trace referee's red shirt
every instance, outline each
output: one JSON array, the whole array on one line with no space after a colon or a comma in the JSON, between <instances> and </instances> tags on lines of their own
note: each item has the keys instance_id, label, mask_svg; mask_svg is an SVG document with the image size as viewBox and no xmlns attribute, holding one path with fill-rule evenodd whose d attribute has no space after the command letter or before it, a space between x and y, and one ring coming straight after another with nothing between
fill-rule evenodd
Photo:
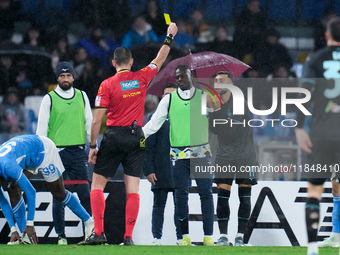
<instances>
[{"instance_id":1,"label":"referee's red shirt","mask_svg":"<svg viewBox=\"0 0 340 255\"><path fill-rule=\"evenodd\" d=\"M127 70L123 70L102 82L99 88L95 102L95 108L107 108L107 126L130 126L134 120L137 120L138 126L142 126L144 108L147 86L157 73L157 67L155 64L151 64L146 67L136 72L132 72Z\"/></svg>"}]
</instances>

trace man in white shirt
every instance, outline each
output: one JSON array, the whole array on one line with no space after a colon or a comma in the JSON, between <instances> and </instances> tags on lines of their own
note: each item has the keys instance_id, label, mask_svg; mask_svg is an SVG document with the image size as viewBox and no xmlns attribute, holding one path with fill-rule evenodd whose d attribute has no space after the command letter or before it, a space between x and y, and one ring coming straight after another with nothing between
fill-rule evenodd
<instances>
[{"instance_id":1,"label":"man in white shirt","mask_svg":"<svg viewBox=\"0 0 340 255\"><path fill-rule=\"evenodd\" d=\"M66 62L60 62L57 67L56 73L58 84L57 88L44 96L41 104L38 118L37 135L49 137L56 145L59 150L59 153L65 169L63 176L70 184L75 184L74 188L77 193L81 203L89 214L91 214L89 177L88 170L87 155L85 152L85 137L90 142L91 124L93 118L88 98L85 92L77 89L73 88L74 74L74 70L70 63ZM67 244L65 233L64 206L56 200L53 200L53 219L56 233L58 234L58 244Z\"/></svg>"},{"instance_id":2,"label":"man in white shirt","mask_svg":"<svg viewBox=\"0 0 340 255\"><path fill-rule=\"evenodd\" d=\"M204 234L204 245L209 246L214 246L211 236L213 233L213 223L214 209L212 193L212 181L211 176L201 173L195 173L196 169L208 168L211 164L211 158L210 147L208 141L208 123L207 116L201 114L202 96L202 91L193 87L193 79L190 68L185 65L179 65L175 71L175 77L178 89L170 94L166 95L160 102L156 111L149 122L142 128L146 138L150 135L158 131L168 116L170 124L170 138L171 150L170 155L172 162L172 167L175 190L175 209L178 216L183 239L179 245L184 246L191 246L191 240L189 236L189 221L188 196L191 183L191 177L195 177L201 202L202 217Z\"/></svg>"}]
</instances>

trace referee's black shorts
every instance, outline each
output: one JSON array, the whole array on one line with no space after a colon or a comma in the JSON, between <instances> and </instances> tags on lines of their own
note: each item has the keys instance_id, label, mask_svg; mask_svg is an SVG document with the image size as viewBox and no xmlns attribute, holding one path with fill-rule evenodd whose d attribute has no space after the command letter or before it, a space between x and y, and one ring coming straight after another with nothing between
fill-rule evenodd
<instances>
[{"instance_id":1,"label":"referee's black shorts","mask_svg":"<svg viewBox=\"0 0 340 255\"><path fill-rule=\"evenodd\" d=\"M112 177L116 172L120 163L122 163L124 169L124 173L129 176L140 177L142 169L144 159L145 147L145 139L141 127L138 127L135 135L131 135L131 129L129 126L123 127L108 127L104 134L98 153L96 163L94 170L95 173L106 177Z\"/></svg>"}]
</instances>

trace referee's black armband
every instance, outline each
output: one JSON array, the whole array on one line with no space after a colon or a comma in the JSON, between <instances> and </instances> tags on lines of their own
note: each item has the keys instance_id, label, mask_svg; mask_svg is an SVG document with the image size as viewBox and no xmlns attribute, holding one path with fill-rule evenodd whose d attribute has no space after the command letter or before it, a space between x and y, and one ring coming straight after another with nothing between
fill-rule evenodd
<instances>
[{"instance_id":1,"label":"referee's black armband","mask_svg":"<svg viewBox=\"0 0 340 255\"><path fill-rule=\"evenodd\" d=\"M172 40L173 42L173 38L172 34L168 34L170 35L167 35L165 39L163 44L166 45L168 45L170 47Z\"/></svg>"}]
</instances>

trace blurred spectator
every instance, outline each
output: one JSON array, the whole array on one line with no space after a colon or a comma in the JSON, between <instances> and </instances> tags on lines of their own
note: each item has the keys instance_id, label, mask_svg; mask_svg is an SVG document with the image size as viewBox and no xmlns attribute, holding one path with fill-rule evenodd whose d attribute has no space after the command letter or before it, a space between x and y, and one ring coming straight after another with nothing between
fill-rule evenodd
<instances>
[{"instance_id":1,"label":"blurred spectator","mask_svg":"<svg viewBox=\"0 0 340 255\"><path fill-rule=\"evenodd\" d=\"M59 53L56 46L52 46L54 47L50 47L50 50L49 48L48 52L51 56L51 64L54 74L56 71L56 67L60 61Z\"/></svg>"},{"instance_id":2,"label":"blurred spectator","mask_svg":"<svg viewBox=\"0 0 340 255\"><path fill-rule=\"evenodd\" d=\"M267 99L267 107L269 107L265 109L270 109L272 102L272 88L277 88L278 92L278 102L281 102L281 88L286 87L297 87L298 84L294 74L290 72L290 68L285 64L284 63L280 63L276 65L275 65L273 69L273 72L267 76L266 81L267 79L267 85L268 89L266 90L267 94L267 95L263 94L262 96ZM281 106L279 103L276 110L276 112L274 112L274 117L279 117L279 116L281 112ZM289 104L287 106L287 112L291 111L296 110L293 105ZM295 94L291 94L288 96L291 100Z\"/></svg>"},{"instance_id":3,"label":"blurred spectator","mask_svg":"<svg viewBox=\"0 0 340 255\"><path fill-rule=\"evenodd\" d=\"M254 60L255 64L260 66L266 77L269 74L274 72L274 67L280 64L285 64L289 70L292 66L292 60L287 50L284 45L283 45L278 42L279 38L279 33L274 29L268 29L265 33L265 42L257 46L254 51Z\"/></svg>"},{"instance_id":4,"label":"blurred spectator","mask_svg":"<svg viewBox=\"0 0 340 255\"><path fill-rule=\"evenodd\" d=\"M147 4L146 9L144 12L144 16L145 16L147 22L151 25L153 30L157 35L159 37L163 36L167 28L167 26L165 22L164 17L159 4L158 0L148 0Z\"/></svg>"},{"instance_id":5,"label":"blurred spectator","mask_svg":"<svg viewBox=\"0 0 340 255\"><path fill-rule=\"evenodd\" d=\"M80 9L80 17L82 22L86 27L90 28L95 24L103 24L102 19L102 18L106 16L107 15L103 12L104 10L104 5L100 5L102 1L90 0L84 0L81 2L83 2ZM106 5L107 8L110 5Z\"/></svg>"},{"instance_id":6,"label":"blurred spectator","mask_svg":"<svg viewBox=\"0 0 340 255\"><path fill-rule=\"evenodd\" d=\"M100 85L104 78L103 77L102 70L99 68L100 64L100 60L96 58L90 57L89 57L84 60L82 73L74 83L74 87L85 91L88 96L90 103L91 108L95 108L94 102Z\"/></svg>"},{"instance_id":7,"label":"blurred spectator","mask_svg":"<svg viewBox=\"0 0 340 255\"><path fill-rule=\"evenodd\" d=\"M143 119L143 125L145 125L147 121L148 121L150 116L156 109L158 105L159 101L158 97L154 95L148 94L147 93L145 100L144 112Z\"/></svg>"},{"instance_id":8,"label":"blurred spectator","mask_svg":"<svg viewBox=\"0 0 340 255\"><path fill-rule=\"evenodd\" d=\"M196 9L191 12L191 13L188 26L188 33L195 38L195 40L199 43L205 43L213 41L213 37L209 26L205 23L203 14L201 10L197 9Z\"/></svg>"},{"instance_id":9,"label":"blurred spectator","mask_svg":"<svg viewBox=\"0 0 340 255\"><path fill-rule=\"evenodd\" d=\"M66 61L70 60L71 56L71 52L69 43L68 42L67 36L66 34L61 32L57 37L56 48L58 52L59 57L59 61L62 62L62 61Z\"/></svg>"},{"instance_id":10,"label":"blurred spectator","mask_svg":"<svg viewBox=\"0 0 340 255\"><path fill-rule=\"evenodd\" d=\"M323 19L316 21L314 27L314 49L315 51L319 49L324 48L327 44L325 36L326 28L327 23L332 19L338 16L335 10L331 8L329 8L325 11Z\"/></svg>"},{"instance_id":11,"label":"blurred spectator","mask_svg":"<svg viewBox=\"0 0 340 255\"><path fill-rule=\"evenodd\" d=\"M0 58L0 91L1 95L3 95L7 92L8 88L15 85L15 81L16 69L14 65L13 57L8 55L1 55Z\"/></svg>"},{"instance_id":12,"label":"blurred spectator","mask_svg":"<svg viewBox=\"0 0 340 255\"><path fill-rule=\"evenodd\" d=\"M248 88L252 88L253 93L252 98L254 108L259 110L263 109L267 109L265 107L264 97L265 93L267 93L266 83L265 79L260 79L260 68L257 66L253 66L250 68L244 73L242 78L237 79L235 84L240 88L245 96L246 100L248 100Z\"/></svg>"},{"instance_id":13,"label":"blurred spectator","mask_svg":"<svg viewBox=\"0 0 340 255\"><path fill-rule=\"evenodd\" d=\"M18 91L15 87L10 87L7 91L2 103L0 105L0 132L3 133L16 133L16 134L24 132L28 126L28 119L27 112L25 108L19 99Z\"/></svg>"},{"instance_id":14,"label":"blurred spectator","mask_svg":"<svg viewBox=\"0 0 340 255\"><path fill-rule=\"evenodd\" d=\"M228 35L227 31L225 27L221 25L217 28L214 41L208 44L207 50L225 54L235 57L237 57L237 54L233 43L229 40L228 39Z\"/></svg>"},{"instance_id":15,"label":"blurred spectator","mask_svg":"<svg viewBox=\"0 0 340 255\"><path fill-rule=\"evenodd\" d=\"M19 90L19 95L22 99L27 95L31 94L33 90L33 85L32 78L33 76L31 71L34 66L30 66L26 57L24 56L19 56L21 57L17 57L16 66L16 79L17 87ZM36 77L36 82L38 81L38 77Z\"/></svg>"},{"instance_id":16,"label":"blurred spectator","mask_svg":"<svg viewBox=\"0 0 340 255\"><path fill-rule=\"evenodd\" d=\"M32 25L28 30L25 35L23 39L23 44L30 46L35 48L44 49L43 45L43 41L42 37L41 30L38 26L34 25Z\"/></svg>"},{"instance_id":17,"label":"blurred spectator","mask_svg":"<svg viewBox=\"0 0 340 255\"><path fill-rule=\"evenodd\" d=\"M267 19L266 15L262 12L260 8L260 4L259 0L249 0L245 8L244 9L235 20L235 30L233 39L238 55L242 60L245 55L252 53L255 48L263 41L263 31L265 31L267 27Z\"/></svg>"},{"instance_id":18,"label":"blurred spectator","mask_svg":"<svg viewBox=\"0 0 340 255\"><path fill-rule=\"evenodd\" d=\"M111 29L114 33L116 40L120 42L125 34L129 29L131 25L131 19L130 12L129 1L123 0L115 0L114 3L110 0L102 0L98 1L94 0L83 0L81 5L80 12L80 17L83 23L86 27L90 27L94 24L100 24L102 27Z\"/></svg>"},{"instance_id":19,"label":"blurred spectator","mask_svg":"<svg viewBox=\"0 0 340 255\"><path fill-rule=\"evenodd\" d=\"M56 36L57 40L52 41L49 43L48 52L51 56L51 60L53 72L57 71L56 70L56 66L57 66L59 62L65 61L69 61L71 58L71 52L70 47L66 34L65 34L61 32Z\"/></svg>"},{"instance_id":20,"label":"blurred spectator","mask_svg":"<svg viewBox=\"0 0 340 255\"><path fill-rule=\"evenodd\" d=\"M83 74L85 65L85 61L87 60L88 56L88 54L84 47L77 47L74 51L74 55L71 61L70 62L74 68L75 73L74 78L76 80Z\"/></svg>"},{"instance_id":21,"label":"blurred spectator","mask_svg":"<svg viewBox=\"0 0 340 255\"><path fill-rule=\"evenodd\" d=\"M191 36L188 34L188 30L187 23L183 20L178 20L176 23L176 24L178 28L178 33L177 33L175 38L174 39L174 43L176 46L185 50L186 49L193 49L195 44L195 39Z\"/></svg>"},{"instance_id":22,"label":"blurred spectator","mask_svg":"<svg viewBox=\"0 0 340 255\"><path fill-rule=\"evenodd\" d=\"M42 27L47 33L49 38L52 38L60 32L67 31L70 18L71 14L70 13L70 9L71 5L69 3L72 1L67 1L45 0L39 0L38 9L37 13L33 14L33 22L38 25ZM36 1L31 1L34 2Z\"/></svg>"},{"instance_id":23,"label":"blurred spectator","mask_svg":"<svg viewBox=\"0 0 340 255\"><path fill-rule=\"evenodd\" d=\"M0 32L2 36L1 40L5 40L10 38L14 29L14 24L17 17L13 9L13 4L11 0L0 0Z\"/></svg>"},{"instance_id":24,"label":"blurred spectator","mask_svg":"<svg viewBox=\"0 0 340 255\"><path fill-rule=\"evenodd\" d=\"M84 48L90 56L99 58L101 60L103 68L108 69L110 68L111 63L108 62L108 57L110 53L111 52L112 52L119 46L117 42L113 40L109 40L105 39L101 27L94 25L91 29L91 35L89 39L81 39L77 42L75 46L80 46Z\"/></svg>"},{"instance_id":25,"label":"blurred spectator","mask_svg":"<svg viewBox=\"0 0 340 255\"><path fill-rule=\"evenodd\" d=\"M134 20L132 27L123 38L122 42L122 46L124 47L131 48L136 45L145 43L153 41L156 42L158 41L158 38L156 34L152 29L152 26L148 23L147 22L145 17L143 14L139 14Z\"/></svg>"}]
</instances>

